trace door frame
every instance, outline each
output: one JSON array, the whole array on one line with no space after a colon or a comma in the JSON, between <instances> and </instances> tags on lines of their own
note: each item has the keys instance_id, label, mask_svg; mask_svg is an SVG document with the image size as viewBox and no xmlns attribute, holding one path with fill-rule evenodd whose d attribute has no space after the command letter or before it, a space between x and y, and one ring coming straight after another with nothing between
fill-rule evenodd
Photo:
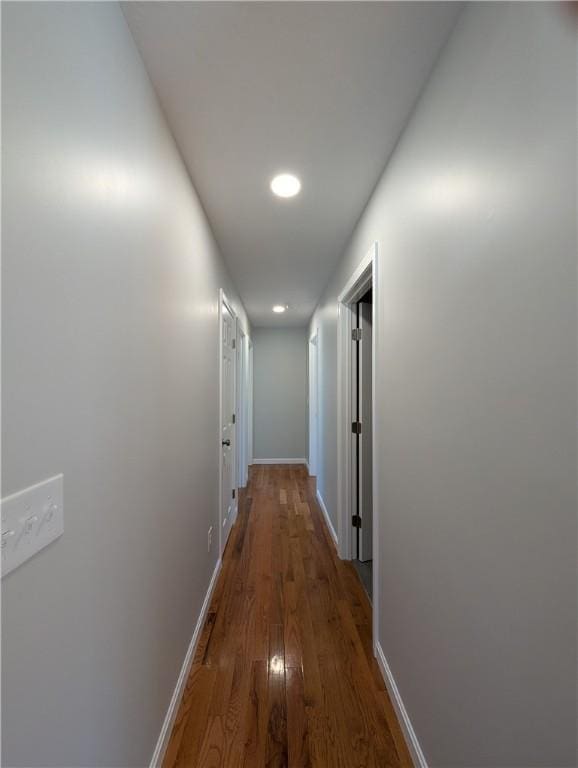
<instances>
[{"instance_id":1,"label":"door frame","mask_svg":"<svg viewBox=\"0 0 578 768\"><path fill-rule=\"evenodd\" d=\"M224 290L219 288L218 328L219 372L219 402L218 411L219 417L217 435L218 433L218 501L219 557L222 557L227 542L223 536L223 515L222 480L223 473L222 458L222 447L221 442L223 414L222 401L223 397L223 304L232 315L235 338L235 347L237 347L238 327L238 319L232 304L227 297ZM237 431L235 423L232 451L232 476L235 492L235 503L233 508L231 524L228 530L229 535L235 520L238 508L237 465ZM233 389L236 394L237 388L237 354L232 356L234 361L233 370Z\"/></svg>"},{"instance_id":2,"label":"door frame","mask_svg":"<svg viewBox=\"0 0 578 768\"><path fill-rule=\"evenodd\" d=\"M309 418L309 443L308 460L309 474L312 476L318 476L319 438L319 336L317 327L309 339L308 346L308 396Z\"/></svg>"},{"instance_id":3,"label":"door frame","mask_svg":"<svg viewBox=\"0 0 578 768\"><path fill-rule=\"evenodd\" d=\"M379 524L378 481L378 436L376 412L376 353L379 331L378 320L379 312L378 243L374 242L357 267L347 280L338 298L337 370L338 408L338 549L340 558L351 561L353 552L352 519L353 458L351 425L352 421L352 369L353 363L352 344L355 304L371 285L373 291L372 314L372 487L373 493L372 516L373 552L372 571L372 600L373 648L376 653L379 618L378 614L379 600L379 543L378 528Z\"/></svg>"}]
</instances>

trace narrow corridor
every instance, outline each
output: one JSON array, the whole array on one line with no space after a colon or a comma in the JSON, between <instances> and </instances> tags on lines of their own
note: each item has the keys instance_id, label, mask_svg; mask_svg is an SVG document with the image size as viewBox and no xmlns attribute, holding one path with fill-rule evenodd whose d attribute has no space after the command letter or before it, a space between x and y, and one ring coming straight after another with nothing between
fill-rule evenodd
<instances>
[{"instance_id":1,"label":"narrow corridor","mask_svg":"<svg viewBox=\"0 0 578 768\"><path fill-rule=\"evenodd\" d=\"M1 491L1 676L0 765L9 768L306 768L578 768L578 229L578 2L402 2L178 1L16 2L2 2Z\"/></svg>"},{"instance_id":2,"label":"narrow corridor","mask_svg":"<svg viewBox=\"0 0 578 768\"><path fill-rule=\"evenodd\" d=\"M221 571L164 762L164 768L190 768L198 766L288 766L293 767L411 766L410 758L372 653L370 605L351 563L339 560L315 498L315 480L308 477L305 466L289 465L251 466L248 488L242 494L238 519L231 533Z\"/></svg>"}]
</instances>

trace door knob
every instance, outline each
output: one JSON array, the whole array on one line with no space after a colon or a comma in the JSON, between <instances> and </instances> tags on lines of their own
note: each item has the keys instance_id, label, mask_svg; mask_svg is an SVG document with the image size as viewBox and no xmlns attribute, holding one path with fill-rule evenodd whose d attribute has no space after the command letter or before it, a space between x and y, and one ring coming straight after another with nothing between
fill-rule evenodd
<instances>
[{"instance_id":1,"label":"door knob","mask_svg":"<svg viewBox=\"0 0 578 768\"><path fill-rule=\"evenodd\" d=\"M222 446L230 446L231 444L231 443L230 439L225 439L227 440L222 440Z\"/></svg>"}]
</instances>

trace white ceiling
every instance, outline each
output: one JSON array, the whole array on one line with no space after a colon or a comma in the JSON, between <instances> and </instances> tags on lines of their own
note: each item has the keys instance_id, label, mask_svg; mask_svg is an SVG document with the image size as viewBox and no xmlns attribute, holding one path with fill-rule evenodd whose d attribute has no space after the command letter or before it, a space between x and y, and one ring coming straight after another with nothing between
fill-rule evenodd
<instances>
[{"instance_id":1,"label":"white ceiling","mask_svg":"<svg viewBox=\"0 0 578 768\"><path fill-rule=\"evenodd\" d=\"M122 8L224 256L253 325L303 325L309 319L401 132L461 7L456 3L264 2L129 2ZM302 179L301 195L291 200L276 199L269 190L270 178L279 171L292 171ZM274 303L289 303L290 312L275 316L270 309Z\"/></svg>"}]
</instances>

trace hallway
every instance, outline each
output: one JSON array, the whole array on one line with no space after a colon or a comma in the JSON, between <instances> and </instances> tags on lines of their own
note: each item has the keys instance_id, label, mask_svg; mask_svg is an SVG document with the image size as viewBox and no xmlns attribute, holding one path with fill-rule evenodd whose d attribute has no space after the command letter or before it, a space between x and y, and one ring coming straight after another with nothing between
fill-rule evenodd
<instances>
[{"instance_id":1,"label":"hallway","mask_svg":"<svg viewBox=\"0 0 578 768\"><path fill-rule=\"evenodd\" d=\"M315 485L303 465L254 465L241 500L239 515L228 543L221 571L163 764L164 768L182 768L193 766L342 766L346 768L357 766L411 766L411 762L371 649L371 607L351 563L339 560L315 498Z\"/></svg>"},{"instance_id":2,"label":"hallway","mask_svg":"<svg viewBox=\"0 0 578 768\"><path fill-rule=\"evenodd\" d=\"M212 1L8 2L2 3L2 199L1 682L0 763L7 768L274 768L578 768L578 547L578 319L576 203L578 199L578 2L287 2Z\"/></svg>"}]
</instances>

